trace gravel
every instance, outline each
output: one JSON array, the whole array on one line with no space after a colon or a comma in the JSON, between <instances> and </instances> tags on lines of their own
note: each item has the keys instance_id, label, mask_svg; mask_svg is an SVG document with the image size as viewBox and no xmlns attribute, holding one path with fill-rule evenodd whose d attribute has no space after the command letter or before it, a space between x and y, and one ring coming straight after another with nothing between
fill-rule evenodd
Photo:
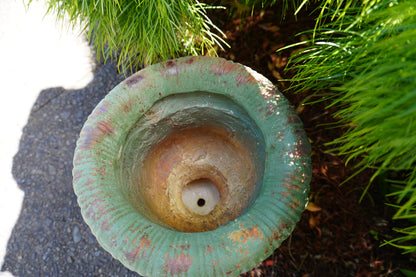
<instances>
[{"instance_id":1,"label":"gravel","mask_svg":"<svg viewBox=\"0 0 416 277\"><path fill-rule=\"evenodd\" d=\"M25 193L21 214L14 228L8 244L5 259L1 270L10 272L15 276L140 276L126 268L101 247L82 218L80 212L72 186L72 161L75 144L82 126L93 109L104 96L116 85L125 78L118 74L115 66L111 63L104 65L98 65L95 71L93 81L85 87L79 90L66 90L62 88L50 88L41 92L32 108L31 113L22 135L18 152L13 161L13 175L19 186Z\"/></svg>"}]
</instances>

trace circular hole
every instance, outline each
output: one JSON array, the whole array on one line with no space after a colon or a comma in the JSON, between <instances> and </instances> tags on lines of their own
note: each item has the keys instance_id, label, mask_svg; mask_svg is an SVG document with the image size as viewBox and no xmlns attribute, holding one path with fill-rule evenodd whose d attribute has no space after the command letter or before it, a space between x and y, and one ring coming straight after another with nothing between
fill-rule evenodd
<instances>
[{"instance_id":1,"label":"circular hole","mask_svg":"<svg viewBox=\"0 0 416 277\"><path fill-rule=\"evenodd\" d=\"M203 207L205 204L205 200L203 198L199 198L197 202L197 204L199 207Z\"/></svg>"},{"instance_id":2,"label":"circular hole","mask_svg":"<svg viewBox=\"0 0 416 277\"><path fill-rule=\"evenodd\" d=\"M210 213L215 208L218 203L220 199L220 194L216 185L216 184L209 179L205 178L201 178L203 179L198 179L191 182L184 187L182 193L182 199L183 203L188 210L196 214L201 215L206 215Z\"/></svg>"}]
</instances>

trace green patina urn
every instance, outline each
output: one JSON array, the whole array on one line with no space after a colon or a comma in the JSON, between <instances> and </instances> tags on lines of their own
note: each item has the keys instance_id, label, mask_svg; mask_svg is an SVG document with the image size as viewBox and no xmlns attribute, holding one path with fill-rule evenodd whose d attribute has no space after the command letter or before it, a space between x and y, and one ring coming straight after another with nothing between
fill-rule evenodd
<instances>
[{"instance_id":1,"label":"green patina urn","mask_svg":"<svg viewBox=\"0 0 416 277\"><path fill-rule=\"evenodd\" d=\"M270 255L293 230L307 204L311 173L310 160L310 146L299 119L285 98L265 77L242 65L218 58L206 57L187 57L150 66L129 77L112 90L97 106L87 120L81 132L74 155L73 183L83 217L102 246L127 267L145 276L236 276L254 267Z\"/></svg>"}]
</instances>

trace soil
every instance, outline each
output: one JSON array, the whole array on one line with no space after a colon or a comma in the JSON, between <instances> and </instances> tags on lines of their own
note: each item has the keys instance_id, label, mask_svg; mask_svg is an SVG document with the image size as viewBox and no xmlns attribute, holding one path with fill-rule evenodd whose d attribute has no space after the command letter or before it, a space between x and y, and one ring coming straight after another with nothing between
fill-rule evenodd
<instances>
[{"instance_id":1,"label":"soil","mask_svg":"<svg viewBox=\"0 0 416 277\"><path fill-rule=\"evenodd\" d=\"M300 14L295 18L290 11L282 18L282 11L280 7L257 10L247 16L241 16L232 18L225 16L215 22L224 30L231 47L219 52L220 56L243 64L261 73L274 83L289 100L302 120L313 149L312 156L313 175L311 184L310 203L293 233L272 255L257 267L241 276L245 277L254 276L404 276L402 269L415 270L416 254L402 254L403 251L390 245L381 246L386 241L398 236L392 229L402 222L393 221L394 209L384 204L386 200L379 191L377 182L373 182L363 200L359 201L373 174L370 170L365 170L346 182L344 181L357 172L356 161L345 163L345 157L337 156L328 143L339 137L347 130L348 126L339 126L337 118L332 117L337 107L327 108L329 101L323 101L313 104L304 104L309 97L309 103L321 99L325 92L306 91L295 93L289 89L290 82L283 80L292 78L294 72L286 68L289 57L297 49L292 49L275 52L280 48L300 41L305 36L297 36L300 32L313 29L315 23L313 14L306 13Z\"/></svg>"}]
</instances>

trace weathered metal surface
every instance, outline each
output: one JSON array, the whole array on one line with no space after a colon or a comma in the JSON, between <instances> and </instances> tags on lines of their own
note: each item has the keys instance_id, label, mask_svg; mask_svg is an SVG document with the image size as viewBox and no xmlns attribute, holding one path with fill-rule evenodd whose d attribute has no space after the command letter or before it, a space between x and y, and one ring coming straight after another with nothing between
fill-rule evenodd
<instances>
[{"instance_id":1,"label":"weathered metal surface","mask_svg":"<svg viewBox=\"0 0 416 277\"><path fill-rule=\"evenodd\" d=\"M120 161L120 182L134 206L139 210L149 210L148 216L150 220L155 216L161 221L178 230L186 232L199 232L212 230L238 217L255 199L261 187L265 163L264 140L260 130L246 112L229 99L216 94L203 92L192 92L168 96L157 102L141 117L129 133L123 146ZM186 207L192 206L183 202L183 191L196 181L204 179L209 180L216 188L220 196L219 201L208 214L201 215ZM201 198L204 204L207 199Z\"/></svg>"},{"instance_id":2,"label":"weathered metal surface","mask_svg":"<svg viewBox=\"0 0 416 277\"><path fill-rule=\"evenodd\" d=\"M310 177L310 146L299 119L287 101L266 78L244 66L218 58L200 57L189 57L151 66L131 76L111 91L92 113L81 132L74 158L74 187L83 216L102 246L129 268L145 276L235 276L252 268L271 254L292 231L307 203ZM218 189L220 198L214 209L206 215L197 215L181 204L177 215L169 217L169 211L182 199L181 190L195 179L209 179ZM240 194L230 193L241 186L229 186L233 173L246 181ZM197 174L191 164L198 165L198 159L209 152L211 156L199 169L203 174ZM242 199L236 209L226 203ZM181 96L165 105L163 100L177 95ZM219 215L208 220L220 207L225 207ZM193 224L204 227L201 229L186 229ZM187 222L184 226L174 225L175 221ZM220 151L229 163L221 161ZM167 116L164 112L172 110L177 110ZM187 178L178 178L185 171ZM166 106L157 109L158 102ZM202 117L197 110L205 110ZM227 221L216 223L228 216ZM233 118L234 111L240 112Z\"/></svg>"}]
</instances>

